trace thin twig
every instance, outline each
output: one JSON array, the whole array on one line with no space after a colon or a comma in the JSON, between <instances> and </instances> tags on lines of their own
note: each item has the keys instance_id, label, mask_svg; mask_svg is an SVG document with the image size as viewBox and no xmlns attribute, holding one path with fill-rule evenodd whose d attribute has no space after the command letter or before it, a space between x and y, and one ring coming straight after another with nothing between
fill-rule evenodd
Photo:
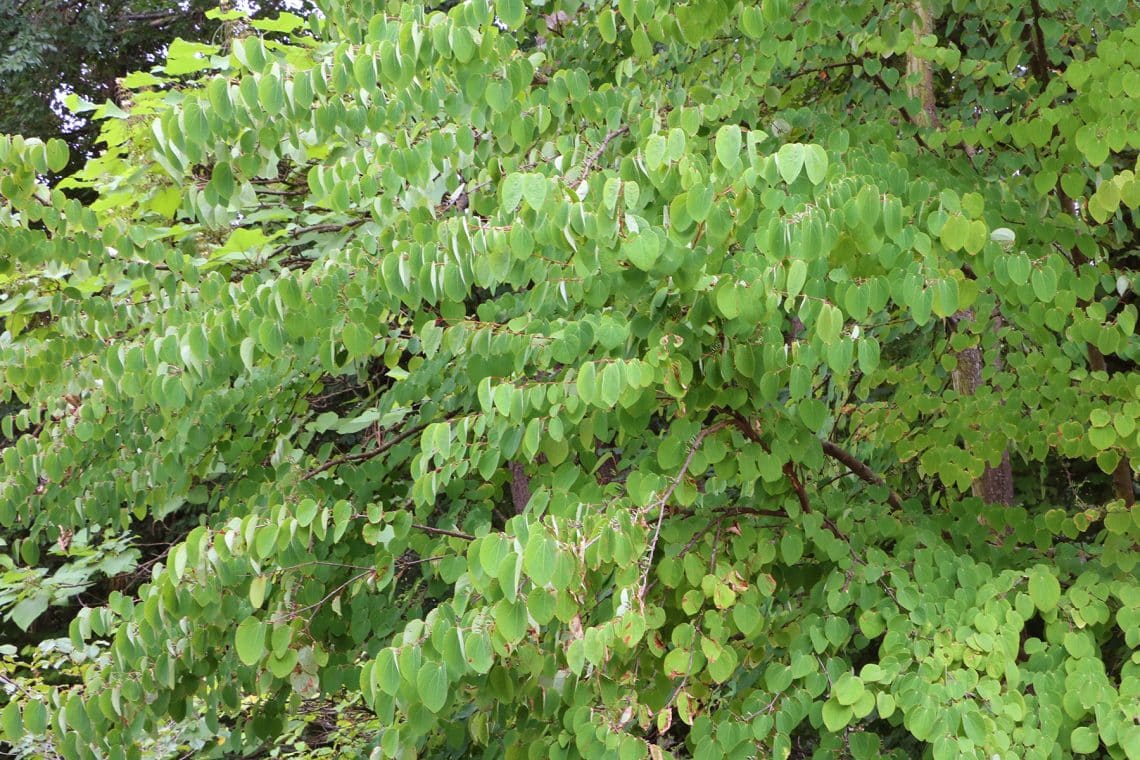
<instances>
[{"instance_id":1,"label":"thin twig","mask_svg":"<svg viewBox=\"0 0 1140 760\"><path fill-rule=\"evenodd\" d=\"M302 480L310 479L318 474L341 464L365 461L379 456L405 440L421 432L428 424L424 423L406 430L395 437L374 448L332 459L303 475Z\"/></svg>"},{"instance_id":2,"label":"thin twig","mask_svg":"<svg viewBox=\"0 0 1140 760\"><path fill-rule=\"evenodd\" d=\"M697 435L691 445L687 456L678 474L661 495L656 504L659 512L642 575L641 579L639 596L643 602L648 587L647 582L648 576L655 553L668 501L685 476L696 452L705 438L728 426L728 421L720 421L707 428L702 429Z\"/></svg>"},{"instance_id":3,"label":"thin twig","mask_svg":"<svg viewBox=\"0 0 1140 760\"><path fill-rule=\"evenodd\" d=\"M0 673L0 681L8 685L21 692L27 699L38 699L38 697L20 683Z\"/></svg>"},{"instance_id":4,"label":"thin twig","mask_svg":"<svg viewBox=\"0 0 1140 760\"><path fill-rule=\"evenodd\" d=\"M791 484L800 504L802 512L806 514L812 512L805 488L799 478L792 463L789 461L784 463L782 469ZM736 410L731 411L736 426L748 439L760 445L766 453L771 454L771 448L760 436L745 416Z\"/></svg>"},{"instance_id":5,"label":"thin twig","mask_svg":"<svg viewBox=\"0 0 1140 760\"><path fill-rule=\"evenodd\" d=\"M586 160L583 164L580 170L576 181L581 182L586 178L601 155L612 141L618 137L629 132L628 124L623 126L607 134L599 146Z\"/></svg>"},{"instance_id":6,"label":"thin twig","mask_svg":"<svg viewBox=\"0 0 1140 760\"><path fill-rule=\"evenodd\" d=\"M335 588L317 602L298 609L292 610L287 613L287 619L291 620L295 619L305 612L322 606L331 599L340 593L350 585L376 572L374 568L370 568L355 575Z\"/></svg>"},{"instance_id":7,"label":"thin twig","mask_svg":"<svg viewBox=\"0 0 1140 760\"><path fill-rule=\"evenodd\" d=\"M887 486L885 480L864 463L832 442L824 440L822 444L824 453L843 464L854 474L867 483L874 485ZM897 509L902 508L902 501L899 495L888 487L888 502Z\"/></svg>"},{"instance_id":8,"label":"thin twig","mask_svg":"<svg viewBox=\"0 0 1140 760\"><path fill-rule=\"evenodd\" d=\"M420 524L413 524L412 527L423 532L435 535L440 535L447 536L469 541L474 541L476 537L467 533Z\"/></svg>"}]
</instances>

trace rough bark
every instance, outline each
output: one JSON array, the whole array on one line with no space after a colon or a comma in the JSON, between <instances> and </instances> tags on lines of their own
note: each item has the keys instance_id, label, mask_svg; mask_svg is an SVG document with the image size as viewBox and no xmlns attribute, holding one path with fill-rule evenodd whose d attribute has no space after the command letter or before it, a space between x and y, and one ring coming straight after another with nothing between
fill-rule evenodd
<instances>
[{"instance_id":1,"label":"rough bark","mask_svg":"<svg viewBox=\"0 0 1140 760\"><path fill-rule=\"evenodd\" d=\"M980 478L973 483L972 490L973 494L987 503L996 503L1012 505L1014 496L1011 461L1007 448L1002 453L1000 464L995 467L987 466ZM981 347L971 347L956 353L957 364L953 373L953 382L955 390L962 395L974 395L983 382L984 361ZM961 328L973 321L975 315L971 309L955 315L952 321ZM1000 369L1000 358L997 365Z\"/></svg>"},{"instance_id":2,"label":"rough bark","mask_svg":"<svg viewBox=\"0 0 1140 760\"><path fill-rule=\"evenodd\" d=\"M939 123L934 94L933 71L930 61L913 55L908 55L907 64L908 82L908 94L920 102L920 110L912 116L912 121L919 127L937 127ZM933 27L930 11L926 6L925 0L916 0L911 7L917 17L911 27L916 37L921 37L932 33Z\"/></svg>"},{"instance_id":3,"label":"rough bark","mask_svg":"<svg viewBox=\"0 0 1140 760\"><path fill-rule=\"evenodd\" d=\"M517 514L522 514L531 497L531 491L529 485L529 478L522 463L513 460L509 465L511 476L510 488L513 506Z\"/></svg>"}]
</instances>

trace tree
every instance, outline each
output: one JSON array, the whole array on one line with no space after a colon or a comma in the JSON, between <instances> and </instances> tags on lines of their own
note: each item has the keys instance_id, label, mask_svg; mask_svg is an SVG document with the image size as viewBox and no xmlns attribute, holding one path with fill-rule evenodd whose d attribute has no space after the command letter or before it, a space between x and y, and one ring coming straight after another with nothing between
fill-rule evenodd
<instances>
[{"instance_id":1,"label":"tree","mask_svg":"<svg viewBox=\"0 0 1140 760\"><path fill-rule=\"evenodd\" d=\"M42 138L61 137L70 145L72 171L95 153L99 126L65 110L63 100L69 94L93 103L119 102L124 93L118 80L131 72L144 71L161 62L166 47L175 39L204 42L215 41L224 29L221 21L206 14L218 4L210 0L167 2L152 0L0 0L0 125L0 132ZM254 6L266 13L303 9L309 4L300 0L264 0Z\"/></svg>"},{"instance_id":2,"label":"tree","mask_svg":"<svg viewBox=\"0 0 1140 760\"><path fill-rule=\"evenodd\" d=\"M459 3L439 11L413 2L323 2L320 17L258 21L219 48L174 46L164 72L136 79L127 105L98 111L108 151L55 191L36 180L68 161L60 141L0 139L0 246L8 251L0 358L7 382L0 520L23 586L0 599L23 629L55 608L68 613L68 667L47 682L14 651L0 730L23 754L50 757L219 757L289 744L385 757L1066 757L1140 758L1140 586L1133 470L1140 461L1136 274L1140 11L1125 2L764 2ZM134 534L175 526L142 575L105 588L91 562L124 557ZM326 733L325 710L354 710L352 723ZM98 195L88 207L63 196L70 186ZM102 599L71 608L77 584Z\"/></svg>"}]
</instances>

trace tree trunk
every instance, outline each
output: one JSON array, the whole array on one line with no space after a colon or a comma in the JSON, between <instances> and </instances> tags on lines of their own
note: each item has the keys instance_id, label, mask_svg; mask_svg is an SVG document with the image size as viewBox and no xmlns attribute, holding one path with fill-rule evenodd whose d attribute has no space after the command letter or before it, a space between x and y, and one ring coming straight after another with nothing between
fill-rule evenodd
<instances>
[{"instance_id":1,"label":"tree trunk","mask_svg":"<svg viewBox=\"0 0 1140 760\"><path fill-rule=\"evenodd\" d=\"M995 467L987 465L981 477L973 483L972 490L973 494L987 503L998 503L1012 506L1014 495L1011 462L1008 449L1003 450L1000 463ZM971 347L957 353L957 364L953 372L954 389L963 395L974 395L982 384L984 364L981 347ZM975 316L972 309L957 313L951 320L952 324L958 325L960 329L974 320ZM997 365L1000 369L1000 358Z\"/></svg>"},{"instance_id":2,"label":"tree trunk","mask_svg":"<svg viewBox=\"0 0 1140 760\"><path fill-rule=\"evenodd\" d=\"M526 473L524 465L518 461L510 461L509 468L512 477L510 487L512 502L516 514L523 514L532 494L529 485L529 478Z\"/></svg>"},{"instance_id":3,"label":"tree trunk","mask_svg":"<svg viewBox=\"0 0 1140 760\"><path fill-rule=\"evenodd\" d=\"M919 101L920 107L912 119L918 127L937 128L940 124L935 99L932 65L929 61L910 54L907 61L908 83L908 94ZM1002 452L1001 462L995 467L987 466L983 474L972 486L974 495L987 503L1013 504L1013 484L1011 463L1009 453L1007 449ZM983 382L983 356L980 346L963 350L957 354L957 365L953 373L954 388L963 395L974 395ZM916 38L934 33L930 11L924 0L915 0L912 6L916 18L912 26ZM973 321L975 316L972 310L957 312L951 319L951 324L961 327Z\"/></svg>"}]
</instances>

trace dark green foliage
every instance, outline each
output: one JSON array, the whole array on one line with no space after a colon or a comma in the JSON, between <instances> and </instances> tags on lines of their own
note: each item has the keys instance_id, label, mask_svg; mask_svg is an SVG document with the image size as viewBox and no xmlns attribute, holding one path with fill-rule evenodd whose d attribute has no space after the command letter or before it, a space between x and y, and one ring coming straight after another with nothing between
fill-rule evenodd
<instances>
[{"instance_id":1,"label":"dark green foliage","mask_svg":"<svg viewBox=\"0 0 1140 760\"><path fill-rule=\"evenodd\" d=\"M128 77L129 105L97 108L108 150L51 191L40 182L69 161L64 143L0 137L0 354L0 525L6 676L0 732L24 757L106 758L233 757L245 753L412 758L995 758L1140 757L1140 519L1132 473L1140 461L1140 340L1136 333L1140 8L1124 2L659 1L458 2L441 10L402 0L328 0L320 17L240 20L227 38L174 44L161 69Z\"/></svg>"}]
</instances>

